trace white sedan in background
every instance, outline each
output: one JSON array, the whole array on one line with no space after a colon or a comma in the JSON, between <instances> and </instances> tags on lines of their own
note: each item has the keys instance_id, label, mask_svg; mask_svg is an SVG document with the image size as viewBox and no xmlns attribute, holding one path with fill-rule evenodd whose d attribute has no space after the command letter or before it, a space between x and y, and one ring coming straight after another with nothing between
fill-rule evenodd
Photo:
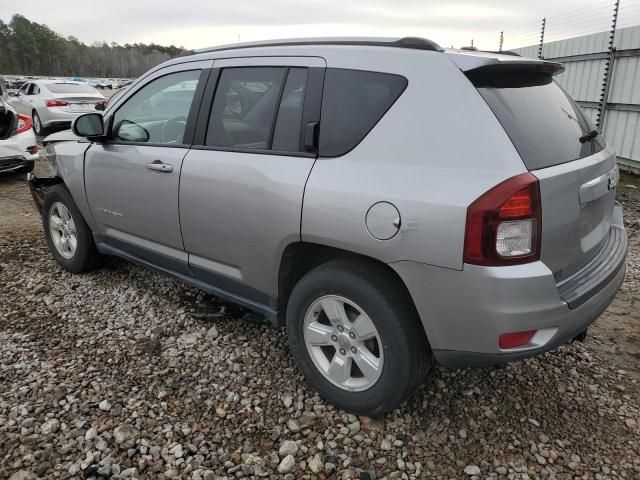
<instances>
[{"instance_id":1,"label":"white sedan in background","mask_svg":"<svg viewBox=\"0 0 640 480\"><path fill-rule=\"evenodd\" d=\"M38 158L38 149L30 118L25 115L19 114L6 103L4 99L0 95L0 173L5 172L30 172L33 168L35 159Z\"/></svg>"},{"instance_id":2,"label":"white sedan in background","mask_svg":"<svg viewBox=\"0 0 640 480\"><path fill-rule=\"evenodd\" d=\"M69 128L73 120L80 115L97 111L96 106L106 104L106 98L91 86L86 83L63 80L34 80L25 84L11 100L11 104L19 114L28 116L32 119L34 132L39 136L47 135L49 129L64 129Z\"/></svg>"}]
</instances>

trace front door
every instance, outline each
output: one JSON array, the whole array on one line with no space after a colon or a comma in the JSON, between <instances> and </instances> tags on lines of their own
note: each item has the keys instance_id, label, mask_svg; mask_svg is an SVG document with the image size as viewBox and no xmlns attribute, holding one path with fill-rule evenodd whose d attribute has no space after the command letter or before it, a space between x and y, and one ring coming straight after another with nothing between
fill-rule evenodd
<instances>
[{"instance_id":1,"label":"front door","mask_svg":"<svg viewBox=\"0 0 640 480\"><path fill-rule=\"evenodd\" d=\"M184 160L180 191L180 207L182 230L185 248L189 253L189 265L194 274L202 280L266 308L274 308L275 286L281 255L287 244L300 240L300 226L304 186L317 156L303 145L305 126L318 121L325 63L321 58L261 58L216 60L209 80L217 83L209 115L199 118L196 142Z\"/></svg>"},{"instance_id":2,"label":"front door","mask_svg":"<svg viewBox=\"0 0 640 480\"><path fill-rule=\"evenodd\" d=\"M183 160L188 151L200 99L198 85L204 86L211 61L176 66L157 72L144 84L134 87L135 91L118 101L112 111L105 112L105 122L108 126L108 141L93 144L86 153L85 179L88 202L97 225L97 241L108 245L167 269L183 273L188 272L180 228L178 205L179 178Z\"/></svg>"}]
</instances>

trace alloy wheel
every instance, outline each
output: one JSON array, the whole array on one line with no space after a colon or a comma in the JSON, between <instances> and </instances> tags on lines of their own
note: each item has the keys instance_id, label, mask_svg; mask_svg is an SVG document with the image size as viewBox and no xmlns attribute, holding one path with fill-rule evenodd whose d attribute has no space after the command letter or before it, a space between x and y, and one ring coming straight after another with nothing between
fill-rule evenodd
<instances>
[{"instance_id":1,"label":"alloy wheel","mask_svg":"<svg viewBox=\"0 0 640 480\"><path fill-rule=\"evenodd\" d=\"M78 244L76 228L72 217L67 207L63 204L59 202L54 202L49 211L49 229L54 246L60 255L66 259L71 259L75 254Z\"/></svg>"},{"instance_id":2,"label":"alloy wheel","mask_svg":"<svg viewBox=\"0 0 640 480\"><path fill-rule=\"evenodd\" d=\"M343 297L335 295L326 295L314 301L307 310L304 321L304 338L306 348L314 364L324 377L337 387L347 391L363 391L372 387L381 376L384 359L382 342L374 324L364 310L355 303Z\"/></svg>"}]
</instances>

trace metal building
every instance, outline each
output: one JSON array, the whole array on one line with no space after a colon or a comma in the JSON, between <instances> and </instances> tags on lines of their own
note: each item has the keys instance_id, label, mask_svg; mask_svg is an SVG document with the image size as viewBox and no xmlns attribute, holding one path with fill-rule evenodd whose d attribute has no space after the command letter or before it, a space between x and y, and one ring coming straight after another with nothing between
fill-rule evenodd
<instances>
[{"instance_id":1,"label":"metal building","mask_svg":"<svg viewBox=\"0 0 640 480\"><path fill-rule=\"evenodd\" d=\"M640 173L640 26L617 29L615 36L614 50L611 56L608 50L610 32L603 32L543 44L542 58L564 63L566 70L556 79L592 118L596 122L602 93L605 70L608 61L612 61L611 75L608 96L603 113L603 133L608 142L615 147L620 165ZM535 45L512 50L523 56L536 58L538 54L539 45Z\"/></svg>"}]
</instances>

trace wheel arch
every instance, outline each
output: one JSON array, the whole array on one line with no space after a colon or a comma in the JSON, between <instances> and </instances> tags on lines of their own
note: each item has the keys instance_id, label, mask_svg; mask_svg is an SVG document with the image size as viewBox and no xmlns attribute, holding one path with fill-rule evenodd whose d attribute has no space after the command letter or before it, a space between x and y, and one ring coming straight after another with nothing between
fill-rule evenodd
<instances>
[{"instance_id":1,"label":"wheel arch","mask_svg":"<svg viewBox=\"0 0 640 480\"><path fill-rule=\"evenodd\" d=\"M398 273L386 263L374 258L354 252L320 244L300 241L289 244L285 249L282 255L278 275L278 323L281 327L285 324L287 304L291 293L296 284L303 276L314 268L334 260L349 260L367 264L374 268L391 281L406 298L413 311L428 343L428 334L425 330L412 297L406 285Z\"/></svg>"}]
</instances>

